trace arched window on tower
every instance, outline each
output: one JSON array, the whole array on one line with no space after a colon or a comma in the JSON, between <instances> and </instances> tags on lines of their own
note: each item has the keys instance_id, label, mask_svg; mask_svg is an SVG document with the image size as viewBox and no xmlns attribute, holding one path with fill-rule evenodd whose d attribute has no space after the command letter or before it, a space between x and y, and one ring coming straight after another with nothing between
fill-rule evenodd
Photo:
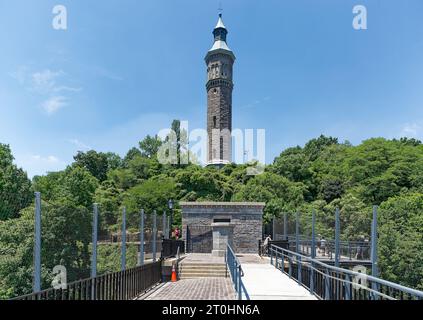
<instances>
[{"instance_id":1,"label":"arched window on tower","mask_svg":"<svg viewBox=\"0 0 423 320\"><path fill-rule=\"evenodd\" d=\"M216 128L217 124L217 120L215 115L213 118L213 127Z\"/></svg>"}]
</instances>

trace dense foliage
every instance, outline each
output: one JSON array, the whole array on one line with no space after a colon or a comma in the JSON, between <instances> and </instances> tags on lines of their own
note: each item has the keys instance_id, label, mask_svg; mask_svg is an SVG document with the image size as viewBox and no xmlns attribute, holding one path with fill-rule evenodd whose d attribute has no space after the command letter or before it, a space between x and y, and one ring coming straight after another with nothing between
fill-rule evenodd
<instances>
[{"instance_id":1,"label":"dense foliage","mask_svg":"<svg viewBox=\"0 0 423 320\"><path fill-rule=\"evenodd\" d=\"M308 142L305 146L286 149L266 168L264 173L256 176L247 176L247 165L230 164L220 169L195 165L172 165L159 163L156 156L163 142L157 137L148 136L122 158L115 154L92 151L78 153L73 164L63 171L35 177L31 183L24 172L13 164L13 158L8 146L0 144L0 297L5 298L29 292L31 287L33 231L32 191L41 191L43 200L43 285L48 286L53 265L66 264L71 281L88 275L92 203L97 202L101 211L100 224L101 235L106 236L119 230L122 205L128 209L128 229L137 230L139 221L139 209L144 208L148 216L154 209L160 214L167 209L167 201L171 198L177 201L266 201L264 220L268 221L284 212L301 211L301 228L303 233L310 233L312 209L317 212L317 232L329 238L333 237L335 207L340 208L342 238L354 240L361 236L369 237L372 205L380 205L379 226L379 250L381 277L422 290L423 281L423 145L415 139L388 140L381 138L368 139L356 147L347 142L341 143L336 138L321 136ZM104 246L100 248L99 272L117 270L120 262L116 248ZM181 159L183 155L178 139L184 139L179 122L175 121L172 126L177 132L177 158ZM180 224L180 212L176 206L174 224ZM136 252L130 251L131 261L136 262Z\"/></svg>"}]
</instances>

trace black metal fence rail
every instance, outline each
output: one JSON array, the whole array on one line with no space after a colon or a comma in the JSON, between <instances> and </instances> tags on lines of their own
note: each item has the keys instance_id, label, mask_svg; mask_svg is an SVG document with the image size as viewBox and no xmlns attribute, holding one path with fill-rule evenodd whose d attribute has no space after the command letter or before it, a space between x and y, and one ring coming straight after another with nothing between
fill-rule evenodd
<instances>
[{"instance_id":1,"label":"black metal fence rail","mask_svg":"<svg viewBox=\"0 0 423 320\"><path fill-rule=\"evenodd\" d=\"M183 240L163 239L162 244L161 258L164 259L176 256L178 252L178 247L179 249L179 253L181 254L185 253L185 243Z\"/></svg>"},{"instance_id":2,"label":"black metal fence rail","mask_svg":"<svg viewBox=\"0 0 423 320\"><path fill-rule=\"evenodd\" d=\"M36 293L18 297L11 300L130 300L134 299L155 285L161 282L161 260L123 271L105 274L97 277L81 280L67 284L66 289L49 289Z\"/></svg>"}]
</instances>

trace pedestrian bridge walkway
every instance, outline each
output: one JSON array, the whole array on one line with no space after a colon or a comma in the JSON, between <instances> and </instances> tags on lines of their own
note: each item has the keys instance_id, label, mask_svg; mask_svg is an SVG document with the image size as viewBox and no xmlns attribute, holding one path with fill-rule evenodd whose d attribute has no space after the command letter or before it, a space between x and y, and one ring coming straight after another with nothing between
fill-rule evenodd
<instances>
[{"instance_id":1,"label":"pedestrian bridge walkway","mask_svg":"<svg viewBox=\"0 0 423 320\"><path fill-rule=\"evenodd\" d=\"M251 300L318 300L315 296L310 294L309 290L306 289L288 276L282 273L271 264L269 258L263 258L263 263L242 263L242 259L241 257L242 268L244 272L244 276L242 280Z\"/></svg>"},{"instance_id":2,"label":"pedestrian bridge walkway","mask_svg":"<svg viewBox=\"0 0 423 320\"><path fill-rule=\"evenodd\" d=\"M198 267L202 266L201 273L196 277L192 277L188 279L184 278L174 283L169 282L161 285L145 295L137 298L144 300L234 300L238 298L234 290L233 284L230 277L230 271L220 277L217 275L208 274L206 269L218 264L226 265L223 257L215 257L210 254L189 254L182 260L182 264L194 264ZM242 281L247 292L250 300L318 300L315 296L311 295L308 290L270 264L270 259L267 257L263 258L256 254L245 254L236 256L242 266L243 274ZM245 301L247 298L244 293L242 297Z\"/></svg>"}]
</instances>

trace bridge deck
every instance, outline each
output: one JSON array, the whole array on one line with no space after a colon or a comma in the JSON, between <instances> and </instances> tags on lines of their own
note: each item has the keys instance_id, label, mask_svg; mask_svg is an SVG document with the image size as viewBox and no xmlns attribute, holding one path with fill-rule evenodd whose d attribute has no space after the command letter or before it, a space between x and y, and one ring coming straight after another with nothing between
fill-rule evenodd
<instances>
[{"instance_id":1,"label":"bridge deck","mask_svg":"<svg viewBox=\"0 0 423 320\"><path fill-rule=\"evenodd\" d=\"M251 300L318 300L315 296L310 294L309 291L270 264L269 258L261 258L257 255L246 255L239 257L244 273L242 280L249 295Z\"/></svg>"}]
</instances>

